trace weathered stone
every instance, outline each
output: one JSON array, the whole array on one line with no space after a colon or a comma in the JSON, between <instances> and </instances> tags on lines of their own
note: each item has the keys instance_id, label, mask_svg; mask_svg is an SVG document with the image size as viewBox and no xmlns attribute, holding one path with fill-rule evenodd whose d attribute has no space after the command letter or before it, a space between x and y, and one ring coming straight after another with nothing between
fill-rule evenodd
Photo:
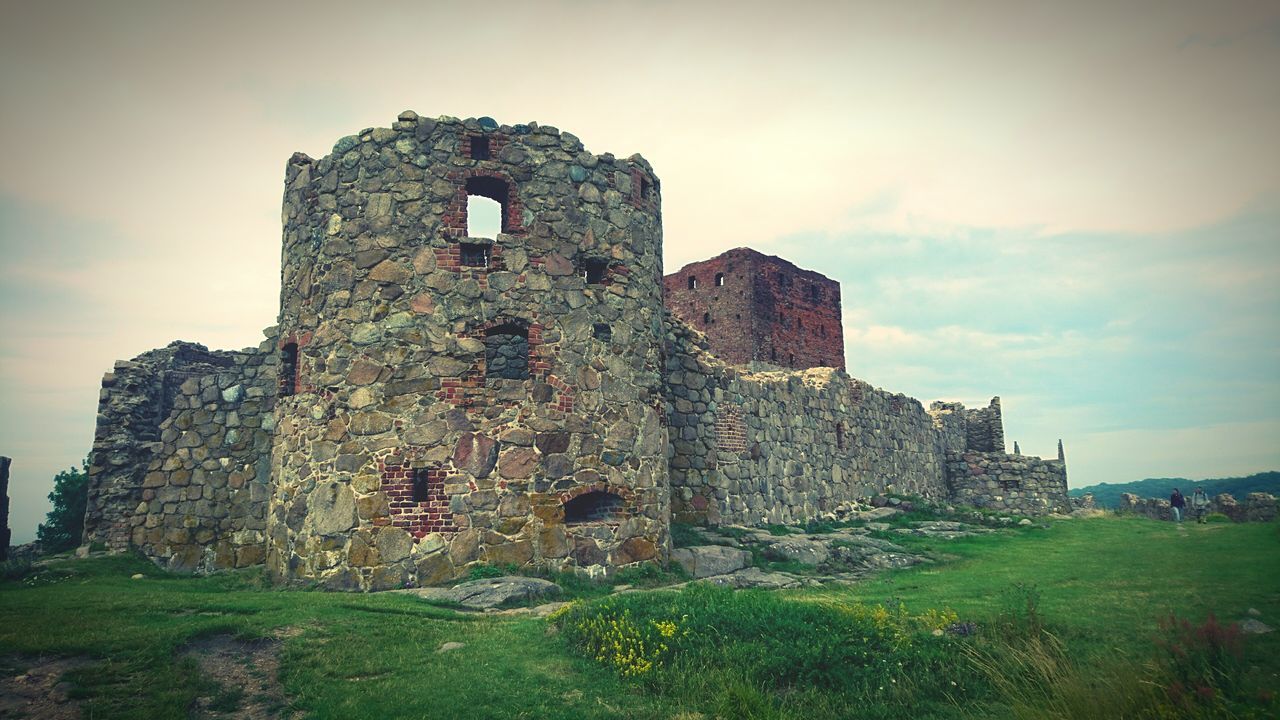
<instances>
[{"instance_id":1,"label":"weathered stone","mask_svg":"<svg viewBox=\"0 0 1280 720\"><path fill-rule=\"evenodd\" d=\"M671 552L672 561L679 563L692 577L701 578L725 574L749 566L751 559L750 553L744 550L721 546L697 546L685 548L677 548Z\"/></svg>"},{"instance_id":2,"label":"weathered stone","mask_svg":"<svg viewBox=\"0 0 1280 720\"><path fill-rule=\"evenodd\" d=\"M486 478L493 469L498 460L499 443L486 436L469 432L463 434L459 439L454 449L453 460L455 467L478 478Z\"/></svg>"}]
</instances>

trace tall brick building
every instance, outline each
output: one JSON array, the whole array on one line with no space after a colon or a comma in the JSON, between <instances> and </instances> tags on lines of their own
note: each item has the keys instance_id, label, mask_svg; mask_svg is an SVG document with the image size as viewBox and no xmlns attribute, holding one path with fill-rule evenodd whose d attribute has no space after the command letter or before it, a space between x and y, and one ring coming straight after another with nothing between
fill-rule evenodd
<instances>
[{"instance_id":1,"label":"tall brick building","mask_svg":"<svg viewBox=\"0 0 1280 720\"><path fill-rule=\"evenodd\" d=\"M800 268L782 258L766 255L748 248L737 248L705 261L691 263L664 278L665 304L674 314L705 334L715 354L735 365L760 361L791 368L830 367L845 370L842 333L839 283L816 272Z\"/></svg>"}]
</instances>

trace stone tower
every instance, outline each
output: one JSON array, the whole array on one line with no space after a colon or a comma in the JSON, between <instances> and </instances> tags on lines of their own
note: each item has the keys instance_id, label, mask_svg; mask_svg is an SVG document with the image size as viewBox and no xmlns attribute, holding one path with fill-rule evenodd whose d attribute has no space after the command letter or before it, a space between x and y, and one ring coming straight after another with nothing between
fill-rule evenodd
<instances>
[{"instance_id":1,"label":"stone tower","mask_svg":"<svg viewBox=\"0 0 1280 720\"><path fill-rule=\"evenodd\" d=\"M405 111L391 128L375 128L339 140L330 155L318 160L296 153L287 167L278 348L280 372L268 513L267 566L274 577L345 589L378 589L446 580L474 562L567 566L622 565L664 556L667 543L666 434L660 377L663 321L659 182L645 159L591 154L574 135L536 124L501 126L491 120L426 119ZM500 231L480 238L468 213L485 201L495 206Z\"/></svg>"},{"instance_id":2,"label":"stone tower","mask_svg":"<svg viewBox=\"0 0 1280 720\"><path fill-rule=\"evenodd\" d=\"M756 361L797 369L820 367L845 368L841 318L839 283L813 271L804 270L787 261L746 248L737 248L705 261L690 264L664 279L667 304L679 318L706 334L712 352L732 364L743 365Z\"/></svg>"}]
</instances>

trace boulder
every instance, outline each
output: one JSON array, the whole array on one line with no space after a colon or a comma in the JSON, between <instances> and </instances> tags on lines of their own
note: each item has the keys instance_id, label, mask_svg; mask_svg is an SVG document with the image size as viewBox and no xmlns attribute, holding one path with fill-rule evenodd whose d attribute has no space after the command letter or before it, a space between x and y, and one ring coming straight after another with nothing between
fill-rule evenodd
<instances>
[{"instance_id":1,"label":"boulder","mask_svg":"<svg viewBox=\"0 0 1280 720\"><path fill-rule=\"evenodd\" d=\"M504 576L496 578L475 580L462 583L450 588L421 588L407 591L429 601L456 603L472 609L485 609L497 607L504 604L558 596L562 589L554 583L543 579L518 576Z\"/></svg>"},{"instance_id":2,"label":"boulder","mask_svg":"<svg viewBox=\"0 0 1280 720\"><path fill-rule=\"evenodd\" d=\"M730 573L748 566L751 561L751 554L744 550L721 546L697 546L685 548L678 548L672 551L671 557L695 578L703 578Z\"/></svg>"}]
</instances>

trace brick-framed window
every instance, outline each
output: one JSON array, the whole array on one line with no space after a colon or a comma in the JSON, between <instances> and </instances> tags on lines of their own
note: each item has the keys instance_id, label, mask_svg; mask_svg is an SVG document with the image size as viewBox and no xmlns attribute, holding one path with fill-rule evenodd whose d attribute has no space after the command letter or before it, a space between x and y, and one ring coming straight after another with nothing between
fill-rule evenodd
<instances>
[{"instance_id":1,"label":"brick-framed window","mask_svg":"<svg viewBox=\"0 0 1280 720\"><path fill-rule=\"evenodd\" d=\"M636 512L636 498L629 488L612 486L599 482L579 487L560 495L564 523L572 525L590 523L617 523Z\"/></svg>"},{"instance_id":2,"label":"brick-framed window","mask_svg":"<svg viewBox=\"0 0 1280 720\"><path fill-rule=\"evenodd\" d=\"M382 489L388 498L390 518L381 522L407 530L416 538L420 538L432 532L451 533L459 530L450 509L450 499L444 490L447 473L443 468L422 466L420 461L410 457L385 457L378 461L382 479ZM404 452L410 456L420 454L413 452Z\"/></svg>"},{"instance_id":3,"label":"brick-framed window","mask_svg":"<svg viewBox=\"0 0 1280 720\"><path fill-rule=\"evenodd\" d=\"M498 203L500 207L500 232L507 234L520 234L524 233L523 220L523 206L519 199L514 181L502 171L479 168L452 170L447 178L456 186L455 194L443 216L444 233L455 239L467 238L468 226L468 197L483 197Z\"/></svg>"},{"instance_id":4,"label":"brick-framed window","mask_svg":"<svg viewBox=\"0 0 1280 720\"><path fill-rule=\"evenodd\" d=\"M579 275L584 278L585 282L590 285L608 285L610 280L610 263L606 258L584 257L579 259L578 266Z\"/></svg>"}]
</instances>

